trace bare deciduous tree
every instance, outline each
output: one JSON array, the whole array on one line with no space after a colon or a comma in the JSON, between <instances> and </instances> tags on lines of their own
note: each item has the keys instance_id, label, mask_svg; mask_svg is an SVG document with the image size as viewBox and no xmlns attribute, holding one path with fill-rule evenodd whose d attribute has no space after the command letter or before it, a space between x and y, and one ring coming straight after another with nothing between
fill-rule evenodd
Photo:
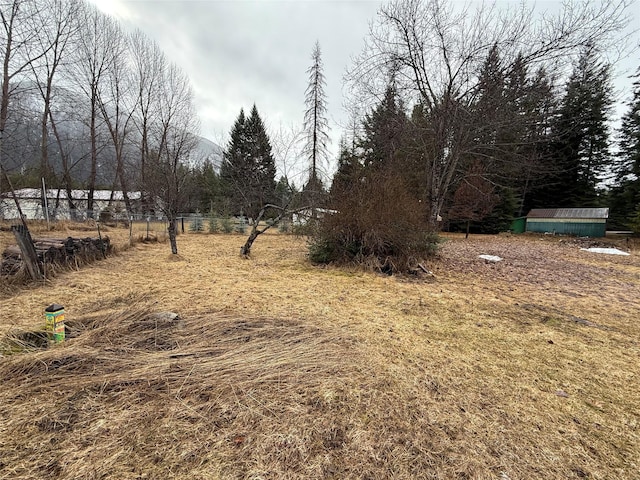
<instances>
[{"instance_id":1,"label":"bare deciduous tree","mask_svg":"<svg viewBox=\"0 0 640 480\"><path fill-rule=\"evenodd\" d=\"M114 56L111 54L113 46L122 40L123 32L115 20L99 11L96 6L85 4L82 10L80 19L82 27L79 36L75 52L77 56L74 66L73 76L77 86L87 99L89 108L88 119L90 142L90 172L88 182L87 208L88 216L93 217L94 199L94 193L96 186L99 148L100 112L100 89L107 76L113 69Z\"/></svg>"},{"instance_id":2,"label":"bare deciduous tree","mask_svg":"<svg viewBox=\"0 0 640 480\"><path fill-rule=\"evenodd\" d=\"M3 157L5 132L10 112L10 106L11 98L21 90L21 81L26 73L31 69L32 65L48 53L53 46L45 42L40 42L43 27L42 16L43 12L42 5L24 0L14 0L0 4L0 20L2 24L0 28L0 59L2 63L2 70L0 102L0 171L13 191L4 163ZM13 197L25 227L24 217L17 199L14 193Z\"/></svg>"},{"instance_id":3,"label":"bare deciduous tree","mask_svg":"<svg viewBox=\"0 0 640 480\"><path fill-rule=\"evenodd\" d=\"M43 8L42 20L45 26L35 41L39 49L46 52L38 61L30 64L37 89L43 101L43 109L41 117L40 158L40 176L50 183L56 174L49 162L49 125L54 121L51 106L54 93L54 80L59 77L59 72L68 53L68 47L80 27L76 21L80 6L80 2L75 0L46 0L42 2ZM45 208L45 199L43 194L42 204Z\"/></svg>"},{"instance_id":4,"label":"bare deciduous tree","mask_svg":"<svg viewBox=\"0 0 640 480\"><path fill-rule=\"evenodd\" d=\"M100 88L98 102L102 116L109 133L115 156L115 176L112 191L119 185L122 192L125 205L127 212L132 212L132 207L129 195L129 176L125 169L125 148L130 129L131 121L136 109L138 99L133 90L132 76L127 61L127 56L130 47L127 37L121 35L113 39L110 55L113 57L108 61L112 68L107 72L105 84Z\"/></svg>"},{"instance_id":5,"label":"bare deciduous tree","mask_svg":"<svg viewBox=\"0 0 640 480\"><path fill-rule=\"evenodd\" d=\"M172 253L178 254L176 222L177 215L185 203L190 161L196 144L199 125L193 102L193 93L187 77L176 65L170 64L166 69L161 80L158 101L158 120L152 128L150 155L146 160L148 164L144 187L146 191L156 199L156 203L166 216L169 224L169 236Z\"/></svg>"},{"instance_id":6,"label":"bare deciduous tree","mask_svg":"<svg viewBox=\"0 0 640 480\"><path fill-rule=\"evenodd\" d=\"M159 97L163 72L166 67L166 60L158 45L138 30L132 33L129 41L132 66L133 88L137 97L137 112L133 119L139 135L140 165L140 185L146 185L147 161L150 157L150 134L151 126L155 122L157 114L156 102ZM143 209L147 210L151 207L144 191L142 201Z\"/></svg>"},{"instance_id":7,"label":"bare deciduous tree","mask_svg":"<svg viewBox=\"0 0 640 480\"><path fill-rule=\"evenodd\" d=\"M442 0L396 0L381 9L378 22L372 26L366 47L346 77L358 92L379 92L384 83L382 77L393 71L399 90L420 110L414 154L420 161L426 214L434 228L463 158L473 158L481 131L491 127L491 119L474 117L472 108L479 91L479 73L490 50L496 47L502 55L501 69L507 75L519 61L521 67L534 69L543 65L549 73L564 73L569 62L586 43L605 47L627 23L626 12L629 1L607 0L598 3L569 1L557 15L545 14L538 17L522 3L519 8L498 10L495 5L481 4L474 8L469 5L461 9L455 3Z\"/></svg>"},{"instance_id":8,"label":"bare deciduous tree","mask_svg":"<svg viewBox=\"0 0 640 480\"><path fill-rule=\"evenodd\" d=\"M286 129L281 127L274 136L273 147L274 156L279 164L283 174L278 182L276 200L280 203L263 205L253 223L248 238L240 250L240 254L245 258L249 258L253 244L259 236L286 219L291 219L294 214L309 210L310 206L302 206L299 199L300 195L294 184L290 182L290 178L295 176L291 169L296 165L296 160L300 157L300 153L296 148L303 133L293 128ZM271 213L272 215L265 224L261 226L260 222Z\"/></svg>"},{"instance_id":9,"label":"bare deciduous tree","mask_svg":"<svg viewBox=\"0 0 640 480\"><path fill-rule=\"evenodd\" d=\"M483 166L480 162L476 161L464 177L454 194L453 205L449 213L450 219L464 220L466 223L466 234L465 238L468 238L471 222L483 220L493 209L500 199L494 192L494 186L484 175L484 170Z\"/></svg>"}]
</instances>

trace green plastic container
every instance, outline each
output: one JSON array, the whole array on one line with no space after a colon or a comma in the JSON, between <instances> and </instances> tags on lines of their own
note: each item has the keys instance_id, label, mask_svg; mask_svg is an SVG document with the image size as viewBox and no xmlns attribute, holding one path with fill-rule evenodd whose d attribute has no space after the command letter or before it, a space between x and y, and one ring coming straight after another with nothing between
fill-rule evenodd
<instances>
[{"instance_id":1,"label":"green plastic container","mask_svg":"<svg viewBox=\"0 0 640 480\"><path fill-rule=\"evenodd\" d=\"M511 224L510 229L511 232L516 234L520 234L525 232L527 219L526 217L520 217L514 219Z\"/></svg>"},{"instance_id":2,"label":"green plastic container","mask_svg":"<svg viewBox=\"0 0 640 480\"><path fill-rule=\"evenodd\" d=\"M65 341L65 312L63 306L56 304L50 304L45 310L45 328L48 333L50 338L56 343L60 343Z\"/></svg>"}]
</instances>

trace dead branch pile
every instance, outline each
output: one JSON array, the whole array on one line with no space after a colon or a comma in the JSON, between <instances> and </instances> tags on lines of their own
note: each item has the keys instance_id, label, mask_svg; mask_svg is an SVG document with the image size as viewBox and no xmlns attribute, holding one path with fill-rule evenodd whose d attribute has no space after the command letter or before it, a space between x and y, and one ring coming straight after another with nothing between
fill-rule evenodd
<instances>
[{"instance_id":1,"label":"dead branch pile","mask_svg":"<svg viewBox=\"0 0 640 480\"><path fill-rule=\"evenodd\" d=\"M111 251L111 244L108 236L100 238L77 238L69 237L65 239L53 238L46 238L34 239L34 244L38 259L43 265L65 265L89 262L105 256ZM0 275L13 275L20 271L23 265L21 249L16 245L9 245L2 254L2 262L0 266Z\"/></svg>"}]
</instances>

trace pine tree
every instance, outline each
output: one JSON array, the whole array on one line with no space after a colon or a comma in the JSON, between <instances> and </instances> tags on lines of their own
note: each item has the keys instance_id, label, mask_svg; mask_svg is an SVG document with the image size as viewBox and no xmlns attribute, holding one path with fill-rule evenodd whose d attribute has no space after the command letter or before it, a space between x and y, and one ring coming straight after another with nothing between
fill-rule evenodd
<instances>
[{"instance_id":1,"label":"pine tree","mask_svg":"<svg viewBox=\"0 0 640 480\"><path fill-rule=\"evenodd\" d=\"M474 131L473 145L468 154L463 156L459 170L463 172L471 172L481 168L485 177L514 177L514 170L510 162L519 141L519 134L515 120L517 108L513 98L518 95L514 92L521 82L520 74L526 77L526 72L520 71L514 68L511 73L511 79L506 76L497 45L493 45L489 51L479 73L479 80L476 89L477 100L471 104L472 117L470 123ZM464 185L460 185L456 191L460 190L465 191Z\"/></svg>"},{"instance_id":2,"label":"pine tree","mask_svg":"<svg viewBox=\"0 0 640 480\"><path fill-rule=\"evenodd\" d=\"M221 167L221 180L224 194L230 201L230 205L231 209L234 213L238 213L242 207L244 198L244 189L249 186L247 180L244 174L248 168L249 161L246 143L246 129L245 125L246 121L244 111L242 108L231 130L231 138L227 149L224 153L223 161Z\"/></svg>"},{"instance_id":3,"label":"pine tree","mask_svg":"<svg viewBox=\"0 0 640 480\"><path fill-rule=\"evenodd\" d=\"M256 218L261 208L266 204L274 201L274 195L276 184L275 178L276 172L275 161L272 154L272 148L263 122L259 115L257 108L254 103L250 116L247 121L247 133L250 146L252 173L253 174L251 183L250 204L247 208L247 212L252 218Z\"/></svg>"},{"instance_id":4,"label":"pine tree","mask_svg":"<svg viewBox=\"0 0 640 480\"><path fill-rule=\"evenodd\" d=\"M547 207L570 207L595 206L598 202L598 183L603 180L607 170L611 165L609 131L607 123L612 101L609 66L601 63L597 57L595 50L587 48L581 56L568 82L565 95L562 101L557 120L552 128L554 137L551 154L557 159L558 171L555 188L550 190L547 197Z\"/></svg>"},{"instance_id":5,"label":"pine tree","mask_svg":"<svg viewBox=\"0 0 640 480\"><path fill-rule=\"evenodd\" d=\"M618 133L619 143L619 150L617 157L615 185L610 194L610 204L611 210L610 217L617 228L628 228L631 224L636 225L640 214L640 68L636 75L637 79L633 85L633 97L629 104L629 109L623 117L620 129Z\"/></svg>"},{"instance_id":6,"label":"pine tree","mask_svg":"<svg viewBox=\"0 0 640 480\"><path fill-rule=\"evenodd\" d=\"M557 101L552 83L544 69L540 68L527 81L527 85L524 97L520 102L522 109L522 116L526 118L525 126L522 136L517 160L520 166L516 180L511 186L518 201L517 216L523 216L532 208L543 208L549 206L547 196L544 192L547 184L554 183L555 160L550 153L550 144L552 139L550 125L557 109Z\"/></svg>"},{"instance_id":7,"label":"pine tree","mask_svg":"<svg viewBox=\"0 0 640 480\"><path fill-rule=\"evenodd\" d=\"M361 179L363 168L355 152L348 147L344 138L340 141L340 152L338 160L338 168L333 178L330 193L330 197L331 201L348 194Z\"/></svg>"},{"instance_id":8,"label":"pine tree","mask_svg":"<svg viewBox=\"0 0 640 480\"><path fill-rule=\"evenodd\" d=\"M640 68L636 80L633 85L633 98L629 104L629 110L623 117L620 132L617 177L619 181L630 180L640 181Z\"/></svg>"},{"instance_id":9,"label":"pine tree","mask_svg":"<svg viewBox=\"0 0 640 480\"><path fill-rule=\"evenodd\" d=\"M221 193L220 188L220 179L211 160L207 159L201 165L194 167L192 174L194 182L193 186L195 201L197 201L197 207L200 211L207 212L220 211L220 197Z\"/></svg>"},{"instance_id":10,"label":"pine tree","mask_svg":"<svg viewBox=\"0 0 640 480\"><path fill-rule=\"evenodd\" d=\"M506 208L511 204L516 209L508 215L522 214L531 206L533 185L544 183L550 169L544 163L546 146L548 142L548 123L553 100L551 84L544 70L540 69L530 76L525 59L520 54L511 62L501 61L498 48L494 46L490 50L480 71L477 92L478 100L472 105L475 146L462 158L468 165L481 159L485 169L485 175L500 187L499 191L510 197L516 193L520 200L519 206L514 203L515 198L504 198L500 206Z\"/></svg>"},{"instance_id":11,"label":"pine tree","mask_svg":"<svg viewBox=\"0 0 640 480\"><path fill-rule=\"evenodd\" d=\"M363 124L363 136L360 140L359 145L363 151L363 162L365 167L379 168L389 166L393 163L397 163L401 155L405 138L407 119L402 102L399 98L392 80L386 90L382 101L371 113L366 115Z\"/></svg>"},{"instance_id":12,"label":"pine tree","mask_svg":"<svg viewBox=\"0 0 640 480\"><path fill-rule=\"evenodd\" d=\"M234 214L245 214L252 218L256 218L262 206L274 200L276 169L270 142L263 123L254 104L250 116L246 118L242 109L233 127L229 144L224 156L224 160L221 170L221 177L226 193L230 200L232 210Z\"/></svg>"},{"instance_id":13,"label":"pine tree","mask_svg":"<svg viewBox=\"0 0 640 480\"><path fill-rule=\"evenodd\" d=\"M320 45L316 41L312 54L312 66L306 71L309 75L309 83L305 92L305 102L306 108L303 126L305 134L305 140L304 153L308 156L310 164L309 179L307 183L303 188L303 196L305 201L310 203L315 217L315 208L319 206L325 193L323 184L319 176L319 167L326 161L328 154L327 145L329 141L327 115L327 103L324 89L326 84L323 72Z\"/></svg>"}]
</instances>

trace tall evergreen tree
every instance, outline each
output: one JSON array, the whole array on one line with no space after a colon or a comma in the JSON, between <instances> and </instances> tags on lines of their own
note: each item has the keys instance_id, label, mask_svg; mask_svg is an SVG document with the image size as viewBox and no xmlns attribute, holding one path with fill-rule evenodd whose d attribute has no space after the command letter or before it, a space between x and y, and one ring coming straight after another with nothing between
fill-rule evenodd
<instances>
[{"instance_id":1,"label":"tall evergreen tree","mask_svg":"<svg viewBox=\"0 0 640 480\"><path fill-rule=\"evenodd\" d=\"M303 126L305 134L305 140L304 153L308 156L310 164L309 179L303 190L303 196L305 201L310 203L314 211L321 202L321 198L324 194L324 187L319 176L319 168L327 158L328 154L327 145L329 141L327 115L327 103L324 89L326 84L323 72L320 45L316 41L312 54L312 66L306 71L309 75L309 83L305 92L305 102L306 108Z\"/></svg>"},{"instance_id":2,"label":"tall evergreen tree","mask_svg":"<svg viewBox=\"0 0 640 480\"><path fill-rule=\"evenodd\" d=\"M243 213L255 219L263 205L272 201L274 197L276 169L270 142L263 123L256 106L254 105L248 118L246 118L242 109L231 130L231 139L227 149L224 154L224 160L221 170L221 177L225 191L230 200L232 211L236 214Z\"/></svg>"},{"instance_id":3,"label":"tall evergreen tree","mask_svg":"<svg viewBox=\"0 0 640 480\"><path fill-rule=\"evenodd\" d=\"M294 200L297 194L299 193L294 183L288 180L287 176L281 176L276 185L275 190L275 200L278 205L284 208L288 205L290 209L300 207L294 204Z\"/></svg>"},{"instance_id":4,"label":"tall evergreen tree","mask_svg":"<svg viewBox=\"0 0 640 480\"><path fill-rule=\"evenodd\" d=\"M398 96L392 80L387 88L381 102L371 113L366 115L363 122L363 135L359 143L363 153L363 162L366 167L380 168L397 162L403 151L407 122L406 114L402 103Z\"/></svg>"},{"instance_id":5,"label":"tall evergreen tree","mask_svg":"<svg viewBox=\"0 0 640 480\"><path fill-rule=\"evenodd\" d=\"M629 109L623 117L619 133L619 151L617 157L615 185L610 194L610 203L611 211L610 216L618 228L628 228L640 213L640 68L636 74L637 78L633 85L633 97L629 104Z\"/></svg>"},{"instance_id":6,"label":"tall evergreen tree","mask_svg":"<svg viewBox=\"0 0 640 480\"><path fill-rule=\"evenodd\" d=\"M576 207L598 205L598 184L604 177L611 165L608 119L612 103L611 87L609 66L600 61L595 50L588 47L581 56L569 79L553 130L554 137L551 154L557 159L557 173L555 186L547 191L547 207Z\"/></svg>"},{"instance_id":7,"label":"tall evergreen tree","mask_svg":"<svg viewBox=\"0 0 640 480\"><path fill-rule=\"evenodd\" d=\"M193 168L194 186L193 186L196 208L202 212L219 213L223 209L221 203L221 197L220 180L213 164L208 158L200 165Z\"/></svg>"},{"instance_id":8,"label":"tall evergreen tree","mask_svg":"<svg viewBox=\"0 0 640 480\"><path fill-rule=\"evenodd\" d=\"M232 128L229 143L223 155L223 161L221 165L220 176L223 193L229 200L230 209L236 213L242 209L244 188L247 187L247 180L244 174L248 168L249 160L246 145L246 130L245 126L246 118L242 108Z\"/></svg>"},{"instance_id":9,"label":"tall evergreen tree","mask_svg":"<svg viewBox=\"0 0 640 480\"><path fill-rule=\"evenodd\" d=\"M340 151L338 159L338 167L333 177L330 192L330 206L338 198L349 193L360 180L363 170L363 168L358 157L353 150L348 147L344 138L340 141Z\"/></svg>"},{"instance_id":10,"label":"tall evergreen tree","mask_svg":"<svg viewBox=\"0 0 640 480\"><path fill-rule=\"evenodd\" d=\"M518 205L517 210L517 216L525 215L531 208L548 206L545 195L539 195L539 188L544 191L545 187L549 182L554 183L553 174L555 170L554 160L550 154L551 128L551 123L557 108L557 101L552 83L545 70L541 67L532 76L528 77L523 97L517 100L520 107L518 115L526 119L520 134L520 143L516 160L518 164L517 174L514 181L510 186L517 198Z\"/></svg>"},{"instance_id":11,"label":"tall evergreen tree","mask_svg":"<svg viewBox=\"0 0 640 480\"><path fill-rule=\"evenodd\" d=\"M544 183L544 177L550 172L545 163L545 152L548 141L548 126L553 104L553 97L551 84L544 70L540 69L531 75L522 55L518 55L512 62L503 62L495 45L489 52L481 68L477 90L478 99L472 107L473 115L472 126L477 132L474 140L476 144L463 159L472 164L480 159L486 168L484 174L500 187L497 191L506 196L499 205L513 205L515 209L510 215L516 214L521 215L531 206L533 185ZM519 207L515 203L515 193L519 198Z\"/></svg>"}]
</instances>

